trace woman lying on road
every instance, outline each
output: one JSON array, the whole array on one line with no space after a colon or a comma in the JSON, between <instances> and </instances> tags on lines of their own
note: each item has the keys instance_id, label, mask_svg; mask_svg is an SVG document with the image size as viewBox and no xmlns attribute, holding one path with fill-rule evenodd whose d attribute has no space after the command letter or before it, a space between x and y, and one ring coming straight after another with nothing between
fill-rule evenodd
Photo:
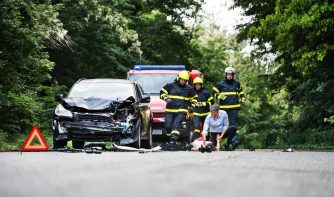
<instances>
[{"instance_id":1,"label":"woman lying on road","mask_svg":"<svg viewBox=\"0 0 334 197\"><path fill-rule=\"evenodd\" d=\"M215 150L218 151L220 150L220 142L221 138L220 137L219 139L217 135L217 143L216 147L214 147L213 143L209 141L204 140L203 137L200 137L195 140L191 143L191 151L209 152L211 152Z\"/></svg>"}]
</instances>

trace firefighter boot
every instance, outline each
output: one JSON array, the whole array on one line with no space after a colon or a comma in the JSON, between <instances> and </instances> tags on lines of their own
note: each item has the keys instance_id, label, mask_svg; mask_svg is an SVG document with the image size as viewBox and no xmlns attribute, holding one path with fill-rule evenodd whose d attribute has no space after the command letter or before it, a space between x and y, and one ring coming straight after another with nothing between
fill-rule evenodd
<instances>
[{"instance_id":1,"label":"firefighter boot","mask_svg":"<svg viewBox=\"0 0 334 197\"><path fill-rule=\"evenodd\" d=\"M174 134L171 134L170 139L170 144L176 144L176 143L179 139L178 135Z\"/></svg>"},{"instance_id":2,"label":"firefighter boot","mask_svg":"<svg viewBox=\"0 0 334 197\"><path fill-rule=\"evenodd\" d=\"M240 136L237 132L234 137L233 137L231 141L232 141L232 150L234 150L238 147L239 143L238 141L240 137Z\"/></svg>"}]
</instances>

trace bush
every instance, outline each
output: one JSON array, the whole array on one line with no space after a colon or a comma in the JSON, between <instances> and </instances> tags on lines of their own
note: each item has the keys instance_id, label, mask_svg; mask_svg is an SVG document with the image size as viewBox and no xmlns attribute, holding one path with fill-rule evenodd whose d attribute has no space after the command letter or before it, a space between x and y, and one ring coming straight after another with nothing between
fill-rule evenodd
<instances>
[{"instance_id":1,"label":"bush","mask_svg":"<svg viewBox=\"0 0 334 197\"><path fill-rule=\"evenodd\" d=\"M240 144L242 145L241 147L249 149L250 148L261 148L263 147L263 143L262 145L260 137L258 133L254 132L255 133L245 134L241 135L240 140Z\"/></svg>"}]
</instances>

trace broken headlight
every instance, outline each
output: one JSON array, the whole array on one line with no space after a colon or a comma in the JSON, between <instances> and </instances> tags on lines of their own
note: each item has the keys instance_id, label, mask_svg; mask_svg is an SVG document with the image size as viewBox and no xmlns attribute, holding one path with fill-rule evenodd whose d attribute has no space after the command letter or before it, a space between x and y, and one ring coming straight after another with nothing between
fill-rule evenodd
<instances>
[{"instance_id":1,"label":"broken headlight","mask_svg":"<svg viewBox=\"0 0 334 197\"><path fill-rule=\"evenodd\" d=\"M56 109L55 112L56 115L62 117L69 118L73 118L73 116L72 112L64 108L63 105L59 104Z\"/></svg>"}]
</instances>

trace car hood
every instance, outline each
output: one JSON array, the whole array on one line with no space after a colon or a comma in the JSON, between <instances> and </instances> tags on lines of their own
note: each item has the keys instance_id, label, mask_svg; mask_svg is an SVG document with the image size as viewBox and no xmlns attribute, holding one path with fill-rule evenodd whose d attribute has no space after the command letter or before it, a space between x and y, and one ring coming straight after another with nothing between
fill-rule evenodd
<instances>
[{"instance_id":1,"label":"car hood","mask_svg":"<svg viewBox=\"0 0 334 197\"><path fill-rule=\"evenodd\" d=\"M149 105L153 113L164 113L166 109L166 102L159 98L161 97L157 96L151 96L151 100Z\"/></svg>"},{"instance_id":2,"label":"car hood","mask_svg":"<svg viewBox=\"0 0 334 197\"><path fill-rule=\"evenodd\" d=\"M63 99L63 102L68 106L72 108L80 108L88 110L104 110L111 109L112 105L113 105L111 100L107 99L97 98L89 98L85 99L78 97L74 98L67 98Z\"/></svg>"}]
</instances>

